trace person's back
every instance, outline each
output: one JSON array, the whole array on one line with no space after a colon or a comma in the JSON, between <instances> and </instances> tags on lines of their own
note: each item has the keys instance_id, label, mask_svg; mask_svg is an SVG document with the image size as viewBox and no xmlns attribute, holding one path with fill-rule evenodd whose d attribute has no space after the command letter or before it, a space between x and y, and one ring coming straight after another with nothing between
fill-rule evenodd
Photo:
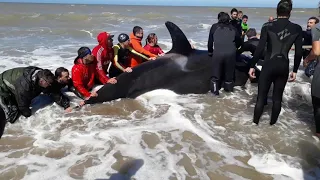
<instances>
[{"instance_id":1,"label":"person's back","mask_svg":"<svg viewBox=\"0 0 320 180\"><path fill-rule=\"evenodd\" d=\"M263 111L265 99L272 83L274 84L273 93L273 105L270 125L275 124L281 111L281 105L283 93L288 78L289 70L289 59L288 54L293 44L295 45L295 52L293 72L290 75L289 81L294 81L296 78L296 73L300 65L302 54L302 27L289 21L289 17L292 9L292 5L291 1L285 1L283 0L278 3L277 12L278 18L272 22L265 23L262 28L261 33L260 41L255 53L251 64L251 68L249 73L252 78L255 78L254 73L255 72L254 67L263 51L266 44L267 44L267 51L265 57L265 61L259 78L258 91L258 97L254 112L254 123L258 124Z\"/></svg>"},{"instance_id":2,"label":"person's back","mask_svg":"<svg viewBox=\"0 0 320 180\"><path fill-rule=\"evenodd\" d=\"M290 22L288 18L278 18L272 22L265 23L263 27L265 34L268 37L260 37L261 44L265 42L267 45L267 49L265 57L265 59L267 59L270 61L278 58L282 59L286 59L285 63L289 63L288 55L291 48L293 44L297 43L302 46L302 29L301 26L294 23ZM295 71L296 71L300 62L300 61L295 60ZM297 47L296 50L300 51L300 48L302 51L302 47ZM298 37L301 41L301 42L298 43ZM299 51L296 55L301 55ZM261 50L263 53L263 50L259 49L259 53ZM265 48L263 47L258 47L261 48Z\"/></svg>"},{"instance_id":3,"label":"person's back","mask_svg":"<svg viewBox=\"0 0 320 180\"><path fill-rule=\"evenodd\" d=\"M233 91L233 82L234 72L236 60L236 49L240 46L241 42L240 36L237 31L229 22L230 18L227 13L222 12L218 14L219 23L213 24L210 30L208 41L208 50L209 56L213 56L214 61L215 65L213 67L213 75L211 79L211 92L216 95L220 95L219 94L220 87L223 80L221 78L221 74L224 74L224 90L230 92L228 91ZM214 50L213 47L213 42L214 44Z\"/></svg>"}]
</instances>

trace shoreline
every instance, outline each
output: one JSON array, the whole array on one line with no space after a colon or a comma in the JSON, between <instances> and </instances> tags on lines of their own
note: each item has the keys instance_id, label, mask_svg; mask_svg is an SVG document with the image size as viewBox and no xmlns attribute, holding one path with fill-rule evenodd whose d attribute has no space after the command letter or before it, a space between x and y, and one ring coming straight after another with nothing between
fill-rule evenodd
<instances>
[{"instance_id":1,"label":"shoreline","mask_svg":"<svg viewBox=\"0 0 320 180\"><path fill-rule=\"evenodd\" d=\"M83 3L76 3L60 2L56 3L42 2L16 2L2 1L0 4L28 4L47 5L77 5L84 6L82 5L91 6L123 6L127 7L134 6L155 7L187 7L192 8L190 7L205 8L209 9L212 8L232 8L235 6L220 6L218 5L214 6L208 5L210 6L202 5L183 5L185 6L177 5L156 5L138 4L127 5L125 4L118 4L114 3L112 4L104 3L106 4L96 3L87 4ZM264 7L257 7L237 6L237 8L242 8L251 9L249 8L256 9L274 9L275 7L268 6ZM312 8L295 7L292 9L318 9L318 7Z\"/></svg>"}]
</instances>

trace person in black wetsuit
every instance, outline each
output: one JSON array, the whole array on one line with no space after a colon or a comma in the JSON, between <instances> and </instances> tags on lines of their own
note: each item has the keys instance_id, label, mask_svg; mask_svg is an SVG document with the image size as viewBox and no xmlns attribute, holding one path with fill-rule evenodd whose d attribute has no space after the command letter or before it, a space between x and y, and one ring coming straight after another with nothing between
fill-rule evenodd
<instances>
[{"instance_id":1,"label":"person in black wetsuit","mask_svg":"<svg viewBox=\"0 0 320 180\"><path fill-rule=\"evenodd\" d=\"M292 9L292 2L290 1L281 0L277 6L277 14L278 18L272 22L265 23L262 28L261 33L260 41L253 57L249 74L251 78L255 78L255 71L254 67L264 49L264 48L267 43L267 50L264 65L259 78L258 89L258 95L256 105L254 111L254 117L253 122L258 124L264 108L264 102L272 83L274 84L273 93L273 104L270 125L275 124L281 111L281 105L283 93L288 79L289 69L289 61L288 54L293 44L295 45L295 51L293 72L291 72L289 81L294 81L296 78L296 74L300 64L302 56L302 27L289 21L290 14Z\"/></svg>"},{"instance_id":2,"label":"person in black wetsuit","mask_svg":"<svg viewBox=\"0 0 320 180\"><path fill-rule=\"evenodd\" d=\"M240 55L244 52L247 51L249 51L251 54L252 55L254 54L259 43L259 38L257 38L257 34L255 29L254 28L250 28L246 33L248 40L249 41L244 42L240 49L238 49L237 54ZM264 57L264 50L263 53L260 55L260 59L263 59Z\"/></svg>"},{"instance_id":3,"label":"person in black wetsuit","mask_svg":"<svg viewBox=\"0 0 320 180\"><path fill-rule=\"evenodd\" d=\"M244 42L240 49L238 49L237 54L237 64L236 62L237 69L235 72L235 77L244 76L243 72L246 72L247 80L249 77L248 72L249 72L251 60L252 59L250 56L243 54L242 53L246 51L251 53L252 57L253 56L259 43L259 40L256 35L257 35L256 31L254 28L250 28L247 32L246 34L248 38L248 41ZM259 76L260 68L258 67L263 65L263 61L265 53L265 51L264 50L260 57L256 69L257 67L258 72L256 72L257 77L260 77ZM256 79L250 79L251 81L251 83L256 83L258 80L258 78ZM239 70L240 72L240 73L238 72Z\"/></svg>"},{"instance_id":4,"label":"person in black wetsuit","mask_svg":"<svg viewBox=\"0 0 320 180\"><path fill-rule=\"evenodd\" d=\"M218 23L212 25L209 35L208 42L208 50L209 56L213 57L214 64L213 69L213 75L211 79L211 92L216 95L219 95L219 91L221 86L222 80L221 76L224 76L224 90L228 92L233 91L234 81L234 75L236 59L236 52L237 48L241 45L241 40L240 36L237 31L230 23L230 16L224 12L220 12L218 15ZM213 47L213 42L214 44L214 50Z\"/></svg>"},{"instance_id":5,"label":"person in black wetsuit","mask_svg":"<svg viewBox=\"0 0 320 180\"><path fill-rule=\"evenodd\" d=\"M233 8L230 13L231 13L231 20L230 22L235 28L238 32L241 37L242 35L242 28L241 23L242 23L241 19L238 18L238 10L235 8Z\"/></svg>"}]
</instances>

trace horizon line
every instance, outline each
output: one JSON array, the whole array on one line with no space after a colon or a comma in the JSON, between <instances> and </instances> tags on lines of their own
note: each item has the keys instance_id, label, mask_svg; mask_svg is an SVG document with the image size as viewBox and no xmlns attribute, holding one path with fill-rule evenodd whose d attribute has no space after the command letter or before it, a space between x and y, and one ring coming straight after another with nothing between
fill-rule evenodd
<instances>
[{"instance_id":1,"label":"horizon line","mask_svg":"<svg viewBox=\"0 0 320 180\"><path fill-rule=\"evenodd\" d=\"M66 2L60 3L62 2L57 3L49 2L14 2L4 1L0 1L0 3L17 4L49 4L56 5L54 4L61 5L99 5L103 5L122 6L151 6L170 7L209 7L207 8L214 7L222 7L229 8L227 7L245 8L276 8L273 6L263 6L257 7L251 6L253 7L243 6L227 6L229 5L224 6L218 5L214 6L210 5L159 5L141 4L128 4L104 3L105 4L97 3L70 3ZM318 7L313 8L303 7L296 7L292 9L318 9Z\"/></svg>"}]
</instances>

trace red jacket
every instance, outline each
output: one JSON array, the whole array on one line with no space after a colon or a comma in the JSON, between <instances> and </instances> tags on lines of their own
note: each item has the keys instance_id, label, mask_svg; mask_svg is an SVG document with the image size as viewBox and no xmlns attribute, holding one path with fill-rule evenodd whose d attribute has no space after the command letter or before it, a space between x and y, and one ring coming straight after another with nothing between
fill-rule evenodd
<instances>
[{"instance_id":1,"label":"red jacket","mask_svg":"<svg viewBox=\"0 0 320 180\"><path fill-rule=\"evenodd\" d=\"M108 80L108 77L106 76L109 63L112 61L114 56L112 46L111 48L107 47L108 42L107 42L110 35L111 34L109 34L105 32L101 32L97 37L97 38L99 45L98 45L92 50L92 54L95 56L97 63L96 69L102 79L103 77L105 82L106 81Z\"/></svg>"},{"instance_id":2,"label":"red jacket","mask_svg":"<svg viewBox=\"0 0 320 180\"><path fill-rule=\"evenodd\" d=\"M164 53L160 46L156 45L155 46L151 46L148 44L144 46L144 50L145 49L153 54L157 55L162 54Z\"/></svg>"},{"instance_id":3,"label":"red jacket","mask_svg":"<svg viewBox=\"0 0 320 180\"><path fill-rule=\"evenodd\" d=\"M74 65L72 68L72 78L73 84L75 88L81 95L85 97L89 97L91 94L89 91L92 89L95 83L95 79L97 78L103 84L107 83L108 79L109 78L103 78L106 77L105 74L104 77L103 77L98 74L96 68L96 62L95 62L91 64L83 64L83 62L81 58L75 60Z\"/></svg>"}]
</instances>

